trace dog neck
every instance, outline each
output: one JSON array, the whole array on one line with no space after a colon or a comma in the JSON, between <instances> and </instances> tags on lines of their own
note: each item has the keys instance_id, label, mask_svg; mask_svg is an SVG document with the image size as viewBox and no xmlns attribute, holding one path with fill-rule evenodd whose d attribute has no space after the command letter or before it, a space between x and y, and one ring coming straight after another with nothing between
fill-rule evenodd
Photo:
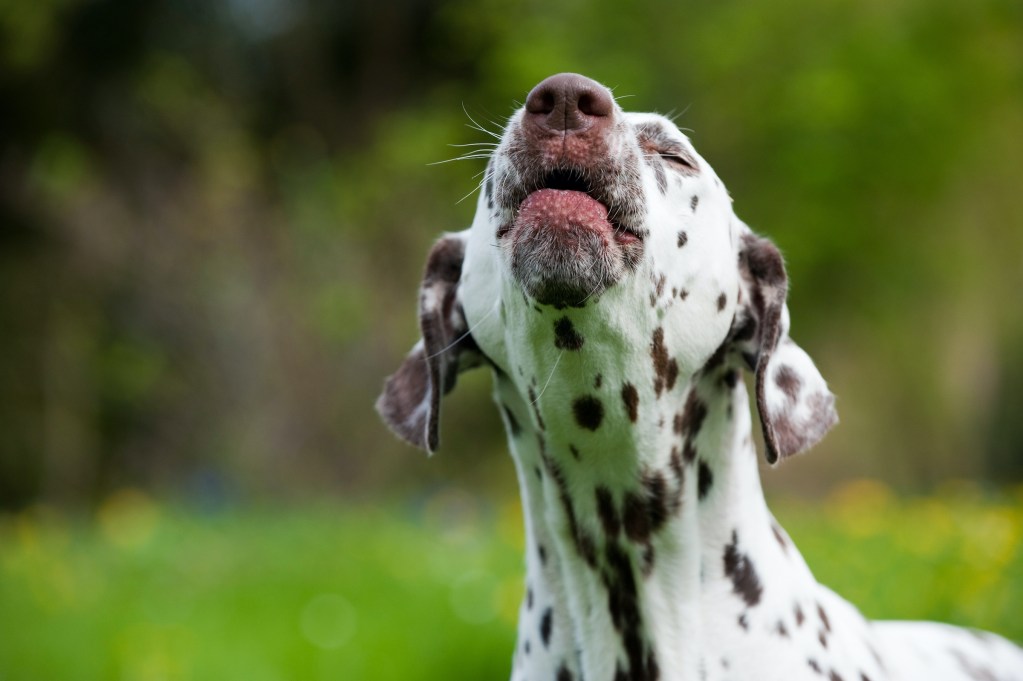
<instances>
[{"instance_id":1,"label":"dog neck","mask_svg":"<svg viewBox=\"0 0 1023 681\"><path fill-rule=\"evenodd\" d=\"M763 597L759 571L773 568L782 551L796 551L771 518L762 496L745 387L734 370L723 366L671 385L635 385L610 367L588 379L591 388L572 398L558 378L577 382L584 363L563 357L545 389L498 372L495 395L503 411L520 483L527 536L527 591L521 612L514 678L661 679L699 679L702 631L701 598L726 591L740 626L750 626L745 612Z\"/></svg>"}]
</instances>

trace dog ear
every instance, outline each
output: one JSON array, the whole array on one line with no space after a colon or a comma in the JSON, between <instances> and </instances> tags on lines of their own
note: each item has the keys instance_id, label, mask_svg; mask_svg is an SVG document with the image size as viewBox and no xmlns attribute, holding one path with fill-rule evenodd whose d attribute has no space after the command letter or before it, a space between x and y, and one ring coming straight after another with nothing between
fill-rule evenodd
<instances>
[{"instance_id":1,"label":"dog ear","mask_svg":"<svg viewBox=\"0 0 1023 681\"><path fill-rule=\"evenodd\" d=\"M819 441L838 420L834 405L834 397L808 354L790 339L788 333L790 321L786 303L787 279L781 254L772 242L747 231L742 237L739 261L742 295L740 308L733 326L733 339L749 368L755 371L756 403L762 425L767 461L773 465L780 459L805 451Z\"/></svg>"},{"instance_id":2,"label":"dog ear","mask_svg":"<svg viewBox=\"0 0 1023 681\"><path fill-rule=\"evenodd\" d=\"M413 347L396 372L386 379L384 389L375 406L384 421L394 433L409 443L432 454L438 446L439 432L440 398L454 388L458 372L479 365L482 357L471 335L457 296L465 250L466 235L460 233L446 235L435 244L429 253L419 294L418 313L422 339Z\"/></svg>"}]
</instances>

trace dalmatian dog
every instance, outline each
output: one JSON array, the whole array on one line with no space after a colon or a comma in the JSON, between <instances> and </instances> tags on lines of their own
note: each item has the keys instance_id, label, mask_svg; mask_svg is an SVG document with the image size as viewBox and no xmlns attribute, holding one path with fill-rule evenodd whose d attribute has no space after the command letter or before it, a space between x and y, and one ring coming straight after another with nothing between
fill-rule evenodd
<instances>
[{"instance_id":1,"label":"dalmatian dog","mask_svg":"<svg viewBox=\"0 0 1023 681\"><path fill-rule=\"evenodd\" d=\"M511 676L514 681L794 680L819 681L1023 681L1023 650L994 635L929 622L869 622L851 605L817 582L796 548L768 510L762 493L743 371L751 371L767 461L773 464L813 446L837 422L833 397L808 354L790 338L786 274L779 250L736 218L728 193L714 171L670 120L656 114L623 112L605 87L578 74L559 74L538 84L509 122L489 161L471 228L441 237L428 256L418 302L422 338L387 382L376 407L391 430L407 441L432 453L437 447L441 397L453 388L460 372L479 365L490 367L519 480L527 536L526 582Z\"/></svg>"}]
</instances>

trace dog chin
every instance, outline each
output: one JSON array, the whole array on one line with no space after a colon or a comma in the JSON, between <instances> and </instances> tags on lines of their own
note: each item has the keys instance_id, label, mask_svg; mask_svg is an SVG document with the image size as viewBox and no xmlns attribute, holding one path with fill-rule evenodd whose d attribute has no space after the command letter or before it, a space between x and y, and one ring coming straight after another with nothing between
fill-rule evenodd
<instances>
[{"instance_id":1,"label":"dog chin","mask_svg":"<svg viewBox=\"0 0 1023 681\"><path fill-rule=\"evenodd\" d=\"M516 219L503 243L510 254L512 274L527 294L543 305L580 307L618 281L625 272L628 258L626 252L634 243L617 232L608 219L608 211L604 205L583 192L565 190L543 189L529 195L520 206Z\"/></svg>"}]
</instances>

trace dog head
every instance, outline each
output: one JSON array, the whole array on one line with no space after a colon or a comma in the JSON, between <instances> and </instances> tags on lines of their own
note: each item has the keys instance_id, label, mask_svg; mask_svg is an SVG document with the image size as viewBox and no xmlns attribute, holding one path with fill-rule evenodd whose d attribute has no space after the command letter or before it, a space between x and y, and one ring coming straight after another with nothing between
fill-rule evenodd
<instances>
[{"instance_id":1,"label":"dog head","mask_svg":"<svg viewBox=\"0 0 1023 681\"><path fill-rule=\"evenodd\" d=\"M802 451L818 441L836 420L831 393L810 358L788 337L787 279L781 254L771 242L754 234L734 213L730 197L714 171L671 120L655 114L623 113L606 87L576 74L558 74L539 83L510 120L489 162L471 229L443 237L430 252L418 301L422 339L387 383L376 406L392 429L410 443L432 451L437 447L440 397L452 388L459 371L487 362L535 406L540 392L571 401L572 385L591 378L579 376L583 367L618 380L627 407L629 390L651 402L678 400L691 379L711 369L745 367L756 373L756 396L769 462Z\"/></svg>"}]
</instances>

